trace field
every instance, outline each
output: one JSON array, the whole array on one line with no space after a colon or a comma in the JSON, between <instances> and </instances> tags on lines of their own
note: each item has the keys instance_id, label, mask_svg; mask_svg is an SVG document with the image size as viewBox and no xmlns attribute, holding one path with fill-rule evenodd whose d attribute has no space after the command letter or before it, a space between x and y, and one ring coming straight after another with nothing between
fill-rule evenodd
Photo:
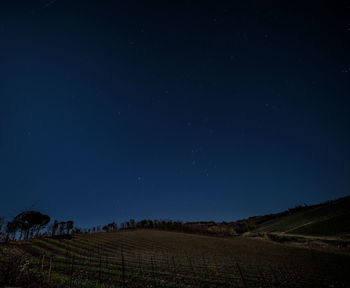
<instances>
[{"instance_id":1,"label":"field","mask_svg":"<svg viewBox=\"0 0 350 288\"><path fill-rule=\"evenodd\" d=\"M173 232L150 230L135 230L118 232L72 235L71 239L59 239L47 238L23 241L13 245L12 250L18 252L23 251L30 256L28 261L44 283L58 287L246 287L350 287L349 273L350 269L350 256L285 245L266 240L240 237L232 238L221 238Z\"/></svg>"}]
</instances>

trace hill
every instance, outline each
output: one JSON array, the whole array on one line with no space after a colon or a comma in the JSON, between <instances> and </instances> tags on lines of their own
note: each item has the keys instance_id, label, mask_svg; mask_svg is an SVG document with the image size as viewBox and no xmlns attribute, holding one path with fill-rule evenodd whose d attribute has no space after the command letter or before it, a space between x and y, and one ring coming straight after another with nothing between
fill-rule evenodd
<instances>
[{"instance_id":1,"label":"hill","mask_svg":"<svg viewBox=\"0 0 350 288\"><path fill-rule=\"evenodd\" d=\"M344 239L350 239L350 197L345 197L333 201L329 201L321 204L306 207L295 212L287 213L280 217L279 216L267 221L262 222L254 231L256 232L275 233L283 233L293 235L313 236L320 237L330 237Z\"/></svg>"},{"instance_id":2,"label":"hill","mask_svg":"<svg viewBox=\"0 0 350 288\"><path fill-rule=\"evenodd\" d=\"M329 240L346 241L350 240L350 196L315 205L307 206L298 206L279 213L270 214L261 216L256 216L232 222L223 222L219 223L211 222L200 222L186 223L185 226L190 230L208 234L227 236L238 236L244 234L253 236L262 235L279 235Z\"/></svg>"}]
</instances>

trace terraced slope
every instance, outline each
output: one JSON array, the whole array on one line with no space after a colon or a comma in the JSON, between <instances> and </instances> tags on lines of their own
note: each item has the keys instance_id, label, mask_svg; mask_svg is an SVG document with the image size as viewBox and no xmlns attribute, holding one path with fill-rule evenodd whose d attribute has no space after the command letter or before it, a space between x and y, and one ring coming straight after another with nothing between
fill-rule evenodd
<instances>
[{"instance_id":1,"label":"terraced slope","mask_svg":"<svg viewBox=\"0 0 350 288\"><path fill-rule=\"evenodd\" d=\"M31 261L47 282L54 283L59 287L246 287L332 287L349 287L350 283L349 277L345 271L350 271L350 257L300 248L286 246L276 243L259 239L235 238L230 239L152 230L137 230L133 231L77 235L73 235L72 239L39 239L20 243L18 247L31 255Z\"/></svg>"},{"instance_id":2,"label":"terraced slope","mask_svg":"<svg viewBox=\"0 0 350 288\"><path fill-rule=\"evenodd\" d=\"M276 218L261 224L255 231L256 232L277 233L275 232L290 234L325 237L337 237L346 239L350 239L350 197L346 197L337 200L328 202L318 205L312 206L307 209L297 212L297 213Z\"/></svg>"}]
</instances>

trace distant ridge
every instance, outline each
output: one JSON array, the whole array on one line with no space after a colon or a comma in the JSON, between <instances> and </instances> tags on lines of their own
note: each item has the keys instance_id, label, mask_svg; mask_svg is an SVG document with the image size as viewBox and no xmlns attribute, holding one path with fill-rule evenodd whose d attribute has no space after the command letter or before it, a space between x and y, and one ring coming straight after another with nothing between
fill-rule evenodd
<instances>
[{"instance_id":1,"label":"distant ridge","mask_svg":"<svg viewBox=\"0 0 350 288\"><path fill-rule=\"evenodd\" d=\"M294 235L314 236L325 237L330 237L350 238L350 195L336 200L330 201L317 205L307 206L295 212L286 213L279 217L278 216L268 221L264 221L253 231L258 232L264 232L269 233L276 232Z\"/></svg>"},{"instance_id":2,"label":"distant ridge","mask_svg":"<svg viewBox=\"0 0 350 288\"><path fill-rule=\"evenodd\" d=\"M190 226L195 230L210 234L225 236L243 235L248 236L259 236L272 234L279 235L284 235L305 237L326 238L333 238L346 240L350 240L350 196L346 196L341 198L314 205L310 205L298 206L279 213L270 214L259 216L255 216L231 222L194 222L186 223L185 226Z\"/></svg>"}]
</instances>

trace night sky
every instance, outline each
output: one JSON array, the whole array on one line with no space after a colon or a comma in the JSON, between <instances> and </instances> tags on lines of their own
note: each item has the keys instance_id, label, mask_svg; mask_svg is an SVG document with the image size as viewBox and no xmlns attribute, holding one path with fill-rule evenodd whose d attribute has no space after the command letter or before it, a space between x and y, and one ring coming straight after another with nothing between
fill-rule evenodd
<instances>
[{"instance_id":1,"label":"night sky","mask_svg":"<svg viewBox=\"0 0 350 288\"><path fill-rule=\"evenodd\" d=\"M32 207L58 220L73 219L78 225L87 226L143 218L191 221L203 220L230 221L250 216L276 212L301 204L311 204L349 195L350 181L350 99L350 2L329 1L137 1L1 0L0 7L0 216L15 216L16 212Z\"/></svg>"}]
</instances>

